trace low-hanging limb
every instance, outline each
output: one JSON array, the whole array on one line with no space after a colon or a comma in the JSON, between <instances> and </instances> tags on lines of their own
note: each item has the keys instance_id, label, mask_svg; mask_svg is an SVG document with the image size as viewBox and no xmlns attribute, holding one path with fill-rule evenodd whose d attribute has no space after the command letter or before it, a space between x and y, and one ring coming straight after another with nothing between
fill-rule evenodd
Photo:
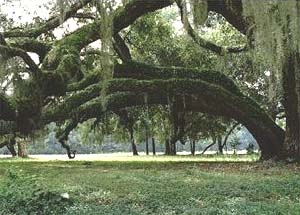
<instances>
[{"instance_id":1,"label":"low-hanging limb","mask_svg":"<svg viewBox=\"0 0 300 215\"><path fill-rule=\"evenodd\" d=\"M262 158L265 159L278 157L282 146L284 135L283 130L274 123L264 110L263 110L250 99L245 96L238 97L219 87L201 81L187 80L182 80L159 80L150 84L151 81L136 81L135 85L131 80L117 80L119 84L113 84L109 86L109 92L126 91L136 92L134 93L128 93L122 92L109 95L106 99L107 103L103 106L103 98L97 98L79 107L74 114L73 120L74 120L73 126L76 127L77 123L85 121L91 118L99 117L107 111L115 111L123 108L141 105L145 105L144 93L147 93L148 103L150 105L157 104L168 105L168 95L171 93L181 95L185 95L186 104L185 108L189 111L206 113L220 116L224 116L232 118L240 122L248 128L257 141L262 151ZM135 93L140 91L140 94Z\"/></svg>"},{"instance_id":2,"label":"low-hanging limb","mask_svg":"<svg viewBox=\"0 0 300 215\"><path fill-rule=\"evenodd\" d=\"M225 78L220 78L218 75L210 77L208 72L204 77L198 71L198 77L202 77L198 79L192 79L184 78L180 79L180 74L177 78L154 80L156 79L145 80L123 79L115 79L108 81L108 85L107 89L108 93L125 92L133 92L156 94L164 96L156 104L160 104L165 101L168 95L175 93L181 95L193 95L197 101L193 110L199 112L210 113L216 115L226 116L232 118L245 125L259 143L265 157L276 154L280 149L284 135L283 130L278 127L266 113L262 108L251 99L242 94L236 87L233 82ZM78 114L79 120L92 117L103 110L103 98L97 98L81 106L75 112ZM106 110L112 110L119 107L141 105L144 101L144 97L140 101L135 94L132 98L125 96L116 101L115 106L111 106L113 97L108 98L110 101ZM145 67L148 75L152 70L153 74L168 70L149 66ZM121 67L119 73L123 74L129 71L138 74L138 71L134 71L134 67L127 70ZM175 72L172 74L177 74L180 72L174 68L170 68ZM145 74L145 71L140 69L138 70ZM275 144L270 149L269 144ZM81 108L86 111L80 113ZM117 106L122 103L125 106ZM193 78L195 76L189 76ZM227 82L230 84L225 84ZM125 98L128 100L123 100Z\"/></svg>"},{"instance_id":3,"label":"low-hanging limb","mask_svg":"<svg viewBox=\"0 0 300 215\"><path fill-rule=\"evenodd\" d=\"M76 150L71 150L70 146L65 142L67 142L69 133L75 128L77 124L76 121L70 120L69 119L66 123L66 124L65 128L60 130L56 135L58 139L59 142L64 149L66 149L67 153L69 159L74 159L76 154Z\"/></svg>"},{"instance_id":4,"label":"low-hanging limb","mask_svg":"<svg viewBox=\"0 0 300 215\"><path fill-rule=\"evenodd\" d=\"M207 83L199 80L177 79L170 79L168 80L156 80L148 81L126 80L115 80L115 83L111 83L108 87L108 92L119 92L117 91L147 93L158 94L167 96L171 94L186 95L193 95L197 100L197 106L193 108L199 112L228 117L236 120L246 126L255 138L260 146L264 157L272 156L274 155L278 156L281 149L284 137L284 132L269 116L260 106L251 99L242 94L238 95L233 94L217 85Z\"/></svg>"},{"instance_id":5,"label":"low-hanging limb","mask_svg":"<svg viewBox=\"0 0 300 215\"><path fill-rule=\"evenodd\" d=\"M240 92L232 80L228 78L223 74L219 72L215 71L203 71L195 69L191 69L175 67L160 67L134 62L129 62L124 64L118 64L114 67L114 71L113 78L118 80L118 78L125 78L146 79L150 80L155 79L165 79L163 80L174 78L190 78L196 80L201 80L210 83L219 85L226 89L232 93L239 95L241 95ZM64 120L70 116L69 114L80 105L90 100L99 96L102 88L101 86L100 77L98 74L91 74L81 81L76 83L70 84L68 90L73 91L80 90L79 92L73 93L68 97L60 104L55 108L47 107L44 111L43 120L46 124L52 121L59 121ZM116 83L116 81L112 80L111 84ZM89 86L86 88L84 87Z\"/></svg>"}]
</instances>

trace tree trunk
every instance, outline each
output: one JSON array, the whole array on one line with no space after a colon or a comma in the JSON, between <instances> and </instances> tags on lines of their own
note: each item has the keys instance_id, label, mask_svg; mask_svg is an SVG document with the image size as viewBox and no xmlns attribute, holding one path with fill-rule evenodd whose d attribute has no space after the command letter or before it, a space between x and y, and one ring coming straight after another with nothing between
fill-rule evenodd
<instances>
[{"instance_id":1,"label":"tree trunk","mask_svg":"<svg viewBox=\"0 0 300 215\"><path fill-rule=\"evenodd\" d=\"M223 154L223 147L222 140L222 136L219 135L217 139L218 145L218 154Z\"/></svg>"},{"instance_id":2,"label":"tree trunk","mask_svg":"<svg viewBox=\"0 0 300 215\"><path fill-rule=\"evenodd\" d=\"M290 158L300 160L300 53L291 53L287 58L285 63L283 66L283 78L284 100L284 104L286 115L286 129L284 145L282 155L285 158Z\"/></svg>"},{"instance_id":3,"label":"tree trunk","mask_svg":"<svg viewBox=\"0 0 300 215\"><path fill-rule=\"evenodd\" d=\"M195 153L195 140L191 140L193 141L190 141L191 151L191 153L194 157Z\"/></svg>"},{"instance_id":4,"label":"tree trunk","mask_svg":"<svg viewBox=\"0 0 300 215\"><path fill-rule=\"evenodd\" d=\"M13 157L17 156L17 153L14 146L15 146L16 142L14 138L11 138L9 141L9 142L6 147L7 147L7 148L10 152Z\"/></svg>"},{"instance_id":5,"label":"tree trunk","mask_svg":"<svg viewBox=\"0 0 300 215\"><path fill-rule=\"evenodd\" d=\"M225 137L222 145L223 150L225 146L226 148L225 147L226 151L227 153L227 143L228 139L231 134L240 123L235 123L228 132Z\"/></svg>"},{"instance_id":6,"label":"tree trunk","mask_svg":"<svg viewBox=\"0 0 300 215\"><path fill-rule=\"evenodd\" d=\"M130 137L131 141L132 151L134 156L138 155L137 147L135 143L133 131L133 129L130 129Z\"/></svg>"},{"instance_id":7,"label":"tree trunk","mask_svg":"<svg viewBox=\"0 0 300 215\"><path fill-rule=\"evenodd\" d=\"M170 155L176 155L176 142L175 138L171 138L170 145Z\"/></svg>"},{"instance_id":8,"label":"tree trunk","mask_svg":"<svg viewBox=\"0 0 300 215\"><path fill-rule=\"evenodd\" d=\"M146 155L149 155L149 142L148 133L146 130L146 142L145 140L146 146Z\"/></svg>"},{"instance_id":9,"label":"tree trunk","mask_svg":"<svg viewBox=\"0 0 300 215\"><path fill-rule=\"evenodd\" d=\"M155 140L154 137L153 139L152 137L152 149L153 155L156 155Z\"/></svg>"},{"instance_id":10,"label":"tree trunk","mask_svg":"<svg viewBox=\"0 0 300 215\"><path fill-rule=\"evenodd\" d=\"M204 149L201 154L203 154L211 147L216 144L216 138L214 137L212 138L213 142Z\"/></svg>"},{"instance_id":11,"label":"tree trunk","mask_svg":"<svg viewBox=\"0 0 300 215\"><path fill-rule=\"evenodd\" d=\"M26 149L26 143L22 141L18 141L17 146L18 144L18 157L24 158L28 157L28 155Z\"/></svg>"},{"instance_id":12,"label":"tree trunk","mask_svg":"<svg viewBox=\"0 0 300 215\"><path fill-rule=\"evenodd\" d=\"M170 143L169 139L168 138L165 142L165 155L170 155L171 154Z\"/></svg>"}]
</instances>

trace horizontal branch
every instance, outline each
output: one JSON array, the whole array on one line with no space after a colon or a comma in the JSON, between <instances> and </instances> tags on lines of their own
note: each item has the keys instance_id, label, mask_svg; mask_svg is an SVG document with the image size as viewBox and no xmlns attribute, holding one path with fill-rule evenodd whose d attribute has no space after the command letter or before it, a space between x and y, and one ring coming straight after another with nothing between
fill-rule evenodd
<instances>
[{"instance_id":1,"label":"horizontal branch","mask_svg":"<svg viewBox=\"0 0 300 215\"><path fill-rule=\"evenodd\" d=\"M163 67L155 66L147 64L135 62L130 62L128 63L115 65L114 70L114 78L128 78L144 80L149 79L159 79L182 78L186 78L202 80L214 84L219 85L232 92L239 94L240 92L238 88L233 81L224 74L220 72L211 70L202 70L189 68L177 67Z\"/></svg>"},{"instance_id":2,"label":"horizontal branch","mask_svg":"<svg viewBox=\"0 0 300 215\"><path fill-rule=\"evenodd\" d=\"M58 104L57 103L52 106L48 107L43 111L42 117L43 124L47 124L51 122L60 122L66 119L66 117L70 115L71 112L79 106L83 104L96 97L100 96L101 89L101 85L99 84L95 84L86 88L86 89L73 94L72 94L68 97L62 102Z\"/></svg>"}]
</instances>

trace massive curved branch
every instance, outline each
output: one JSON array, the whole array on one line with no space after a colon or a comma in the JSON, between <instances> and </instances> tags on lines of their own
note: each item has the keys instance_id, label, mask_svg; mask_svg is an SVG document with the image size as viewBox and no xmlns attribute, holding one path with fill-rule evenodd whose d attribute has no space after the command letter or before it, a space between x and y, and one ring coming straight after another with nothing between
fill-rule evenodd
<instances>
[{"instance_id":1,"label":"massive curved branch","mask_svg":"<svg viewBox=\"0 0 300 215\"><path fill-rule=\"evenodd\" d=\"M126 80L117 80L108 87L109 92L123 91L128 92L135 92L165 95L165 97L173 94L177 95L190 96L195 97L196 102L192 101L190 107L195 111L207 113L215 115L223 116L234 119L244 125L253 135L259 144L264 155L279 153L284 139L284 131L278 126L275 123L263 109L256 103L253 100L242 94L238 95L232 93L220 86L199 80L181 79L171 79L167 80L156 80L148 81ZM272 144L271 149L269 144Z\"/></svg>"},{"instance_id":2,"label":"massive curved branch","mask_svg":"<svg viewBox=\"0 0 300 215\"><path fill-rule=\"evenodd\" d=\"M108 93L113 93L106 98L106 104L103 98L96 98L87 103L82 105L74 111L72 115L73 124L76 128L77 123L85 121L91 118L95 118L99 117L107 111L117 111L123 108L141 105L145 105L145 99L144 94L147 94L148 99L147 104L160 104L167 105L169 100L168 97L174 94L178 100L182 99L182 112L184 107L189 111L207 113L219 116L223 116L232 118L241 123L250 131L257 141L262 151L262 156L266 158L279 154L283 142L284 134L283 130L275 124L265 111L258 106L253 100L243 95L238 96L217 85L208 83L200 80L182 79L154 80L143 81L135 80L122 79L111 81L108 87ZM183 103L183 96L185 99L185 106Z\"/></svg>"},{"instance_id":3,"label":"massive curved branch","mask_svg":"<svg viewBox=\"0 0 300 215\"><path fill-rule=\"evenodd\" d=\"M186 78L205 81L208 83L215 84L220 86L234 94L240 95L241 93L232 80L228 78L222 73L215 71L209 71L207 70L203 71L196 69L173 67L161 67L135 62L128 62L124 64L117 64L114 68L113 78L117 80L110 81L109 84L117 84L118 78L127 78L143 80L161 79L182 78ZM87 77L78 83L71 84L69 87L70 91L80 90L79 92L73 93L60 104L55 104L55 108L47 107L44 111L43 120L46 124L52 121L59 121L64 120L69 117L69 114L77 107L94 98L99 96L102 88L99 75L94 74Z\"/></svg>"}]
</instances>

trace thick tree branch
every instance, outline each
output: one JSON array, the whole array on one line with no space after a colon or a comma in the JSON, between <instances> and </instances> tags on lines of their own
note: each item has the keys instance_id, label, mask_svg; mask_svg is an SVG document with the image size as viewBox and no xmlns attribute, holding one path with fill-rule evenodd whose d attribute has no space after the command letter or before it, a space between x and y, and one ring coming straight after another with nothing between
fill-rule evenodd
<instances>
[{"instance_id":1,"label":"thick tree branch","mask_svg":"<svg viewBox=\"0 0 300 215\"><path fill-rule=\"evenodd\" d=\"M31 58L24 50L17 48L10 47L5 45L0 45L0 55L5 58L10 58L15 57L17 56L22 58L24 62L28 65L30 70L33 74L33 75L37 77L41 74L41 70L40 69Z\"/></svg>"},{"instance_id":2,"label":"thick tree branch","mask_svg":"<svg viewBox=\"0 0 300 215\"><path fill-rule=\"evenodd\" d=\"M113 46L118 55L123 62L127 62L132 60L132 59L129 48L128 47L123 39L120 35L121 34L115 34L113 38Z\"/></svg>"},{"instance_id":3,"label":"thick tree branch","mask_svg":"<svg viewBox=\"0 0 300 215\"><path fill-rule=\"evenodd\" d=\"M96 16L94 14L90 13L77 13L72 16L72 17L80 19L88 19L95 20L96 18Z\"/></svg>"},{"instance_id":4,"label":"thick tree branch","mask_svg":"<svg viewBox=\"0 0 300 215\"><path fill-rule=\"evenodd\" d=\"M47 54L51 49L51 45L38 41L34 39L29 39L23 38L25 39L15 41L8 44L11 46L15 48L19 48L27 52L31 52L35 53L39 55L40 62L42 62L45 57Z\"/></svg>"},{"instance_id":5,"label":"thick tree branch","mask_svg":"<svg viewBox=\"0 0 300 215\"><path fill-rule=\"evenodd\" d=\"M78 10L82 8L89 3L93 1L91 0L81 0L71 6L65 13L63 17L61 14L60 14L47 20L45 23L37 27L28 29L23 29L13 30L6 32L2 33L5 38L20 37L31 37L36 38L42 34L47 32L59 26L65 21L75 15Z\"/></svg>"}]
</instances>

